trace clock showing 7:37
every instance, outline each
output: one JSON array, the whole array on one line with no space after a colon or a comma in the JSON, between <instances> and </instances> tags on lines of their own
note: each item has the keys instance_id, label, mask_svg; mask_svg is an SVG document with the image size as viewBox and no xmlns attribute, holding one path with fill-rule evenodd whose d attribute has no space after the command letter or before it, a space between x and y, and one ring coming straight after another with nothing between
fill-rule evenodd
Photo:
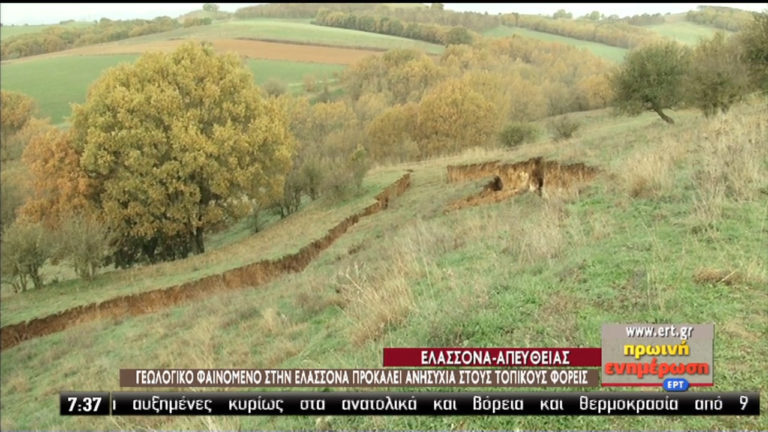
<instances>
[{"instance_id":1,"label":"clock showing 7:37","mask_svg":"<svg viewBox=\"0 0 768 432\"><path fill-rule=\"evenodd\" d=\"M60 415L110 415L110 396L109 392L60 392Z\"/></svg>"}]
</instances>

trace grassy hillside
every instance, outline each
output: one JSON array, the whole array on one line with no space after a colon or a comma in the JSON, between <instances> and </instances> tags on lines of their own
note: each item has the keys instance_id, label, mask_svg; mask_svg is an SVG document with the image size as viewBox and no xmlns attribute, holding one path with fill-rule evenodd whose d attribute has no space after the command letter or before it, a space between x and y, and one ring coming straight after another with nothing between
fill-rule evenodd
<instances>
[{"instance_id":1,"label":"grassy hillside","mask_svg":"<svg viewBox=\"0 0 768 432\"><path fill-rule=\"evenodd\" d=\"M515 34L547 41L559 42L587 49L599 56L615 62L622 62L628 50L599 43L581 40L522 28L502 26L486 31L483 35L491 37L507 37ZM685 13L665 16L666 23L642 27L653 31L665 37L691 45L695 44L702 38L709 38L717 32L716 28L693 23L685 20Z\"/></svg>"},{"instance_id":2,"label":"grassy hillside","mask_svg":"<svg viewBox=\"0 0 768 432\"><path fill-rule=\"evenodd\" d=\"M292 42L323 44L346 47L356 47L385 49L400 48L411 48L420 49L430 53L442 53L443 47L439 45L398 37L344 29L312 25L309 19L252 19L250 20L233 20L214 23L210 25L178 29L167 32L124 40L119 43L128 44L149 42L179 38L187 38L192 37L211 40L216 39L245 38L265 39Z\"/></svg>"},{"instance_id":3,"label":"grassy hillside","mask_svg":"<svg viewBox=\"0 0 768 432\"><path fill-rule=\"evenodd\" d=\"M53 124L62 124L70 112L69 103L83 103L89 85L107 68L125 61L134 61L139 55L121 53L135 46L142 50L167 48L156 43L188 38L215 40L242 38L265 39L304 43L383 49L398 48L410 48L421 49L431 53L442 53L443 46L391 36L311 25L308 20L255 19L224 21L210 25L179 29L168 32L123 40L109 44L78 48L78 55L71 55L65 52L39 58L25 59L2 65L2 89L25 92L37 100L42 115L51 117ZM325 57L318 53L321 62L308 63L303 53L296 53L299 61L285 60L247 59L247 65L254 72L257 84L261 84L270 79L277 79L295 91L301 89L301 83L305 75L311 75L317 78L326 78L344 68L338 64L326 64L335 54L329 51ZM254 56L253 48L242 42L245 55ZM369 54L365 52L358 52L351 56L357 58ZM21 28L34 27L40 30L45 26L21 26ZM238 44L225 40L227 46ZM344 63L351 61L345 57Z\"/></svg>"},{"instance_id":4,"label":"grassy hillside","mask_svg":"<svg viewBox=\"0 0 768 432\"><path fill-rule=\"evenodd\" d=\"M564 43L570 45L580 48L586 48L594 54L611 61L619 63L623 61L625 55L627 50L619 47L615 47L599 43L587 41L521 28L511 27L503 25L487 31L483 35L490 37L505 37L517 35L552 42Z\"/></svg>"},{"instance_id":5,"label":"grassy hillside","mask_svg":"<svg viewBox=\"0 0 768 432\"><path fill-rule=\"evenodd\" d=\"M243 226L235 226L232 231L209 236L211 249L208 253L177 261L123 271L111 271L100 275L89 285L83 286L80 280L72 279L50 285L49 289L28 292L32 295L15 296L5 291L2 303L2 325L20 322L39 316L45 316L80 305L103 301L111 298L170 286L218 273L261 260L278 258L289 253L294 253L313 240L321 237L338 222L367 206L375 195L401 175L401 171L387 170L367 178L363 193L354 199L337 205L329 206L322 200L311 203L300 213L291 218L279 221L256 234L242 238ZM47 269L48 277L61 276L73 277L72 273L66 274L56 267ZM67 295L74 289L79 294L72 296ZM228 241L222 241L221 237L226 237Z\"/></svg>"},{"instance_id":6,"label":"grassy hillside","mask_svg":"<svg viewBox=\"0 0 768 432\"><path fill-rule=\"evenodd\" d=\"M70 103L81 103L85 101L88 87L100 76L103 71L122 62L133 62L140 56L133 54L86 56L67 56L44 58L2 65L2 89L20 91L35 98L40 108L41 115L50 117L53 124L61 124L70 113ZM318 78L329 77L335 72L343 70L343 66L326 64L271 60L249 59L245 62L254 74L257 84L262 84L270 79L276 79L287 85L292 85L300 89L300 85L305 75L312 75Z\"/></svg>"},{"instance_id":7,"label":"grassy hillside","mask_svg":"<svg viewBox=\"0 0 768 432\"><path fill-rule=\"evenodd\" d=\"M676 14L665 17L666 22L662 24L656 25L646 26L647 29L652 30L665 37L671 38L690 45L694 45L702 38L706 39L711 37L718 31L722 31L728 34L732 33L712 27L701 25L685 20L685 14Z\"/></svg>"},{"instance_id":8,"label":"grassy hillside","mask_svg":"<svg viewBox=\"0 0 768 432\"><path fill-rule=\"evenodd\" d=\"M122 62L133 62L139 55L120 55L79 57L72 56L50 58L11 64L4 64L0 66L2 74L2 89L7 90L20 91L33 97L39 106L41 115L45 117L50 117L53 124L60 124L70 112L70 103L82 103L85 99L88 87L106 69Z\"/></svg>"},{"instance_id":9,"label":"grassy hillside","mask_svg":"<svg viewBox=\"0 0 768 432\"><path fill-rule=\"evenodd\" d=\"M3 407L1 429L315 429L315 417L127 417L97 418L60 416L55 399L60 390L87 389L117 390L117 368L310 367L379 367L382 346L598 346L603 322L715 323L715 390L767 390L768 380L762 369L767 353L768 262L757 253L768 243L768 214L764 193L768 186L767 107L762 103L735 107L728 115L706 120L694 111L675 112L676 126L668 126L654 114L615 118L605 110L578 114L583 125L574 138L561 143L545 139L510 150L472 151L456 156L375 169L365 183L373 190L410 168L413 185L385 211L360 220L303 271L271 283L127 319L95 321L4 349L0 372ZM335 429L708 429L768 429L768 416L755 417L502 417L333 417L329 426ZM478 192L487 180L446 184L446 166L490 160L523 161L535 156L567 162L583 162L602 171L588 187L549 193L546 201L531 193L488 205L444 213L447 203ZM268 230L279 237L252 237L248 247L200 259L198 271L268 249L277 254L288 249L278 239L311 240L314 234L303 230L322 216L330 223L344 214L319 202L312 213L299 213ZM3 299L3 318L40 315L105 288L72 283L56 287ZM197 271L180 261L126 273L123 280L155 287ZM8 308L23 301L27 309L47 305L31 313Z\"/></svg>"},{"instance_id":10,"label":"grassy hillside","mask_svg":"<svg viewBox=\"0 0 768 432\"><path fill-rule=\"evenodd\" d=\"M45 29L56 25L3 25L0 29L0 39L6 39L17 35L35 33L44 31ZM93 22L71 22L63 25L66 27L77 28L81 28L93 25Z\"/></svg>"}]
</instances>

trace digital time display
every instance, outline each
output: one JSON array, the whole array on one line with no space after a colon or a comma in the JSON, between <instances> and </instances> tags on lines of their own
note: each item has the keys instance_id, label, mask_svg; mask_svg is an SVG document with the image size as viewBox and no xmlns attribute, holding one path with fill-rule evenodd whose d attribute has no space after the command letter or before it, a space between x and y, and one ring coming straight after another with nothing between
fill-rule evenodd
<instances>
[{"instance_id":1,"label":"digital time display","mask_svg":"<svg viewBox=\"0 0 768 432\"><path fill-rule=\"evenodd\" d=\"M110 397L109 392L62 392L60 395L60 415L110 415Z\"/></svg>"}]
</instances>

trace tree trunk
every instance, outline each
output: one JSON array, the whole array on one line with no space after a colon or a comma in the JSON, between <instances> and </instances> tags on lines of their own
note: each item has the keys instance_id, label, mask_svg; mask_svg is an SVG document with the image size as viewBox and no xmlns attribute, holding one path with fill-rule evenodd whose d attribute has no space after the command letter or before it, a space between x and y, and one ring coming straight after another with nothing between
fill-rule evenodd
<instances>
[{"instance_id":1,"label":"tree trunk","mask_svg":"<svg viewBox=\"0 0 768 432\"><path fill-rule=\"evenodd\" d=\"M42 278L39 273L38 269L30 269L30 277L32 280L35 289L40 289L43 287L43 283Z\"/></svg>"},{"instance_id":2,"label":"tree trunk","mask_svg":"<svg viewBox=\"0 0 768 432\"><path fill-rule=\"evenodd\" d=\"M674 120L670 117L665 114L660 107L654 105L653 109L663 120L669 124L674 124Z\"/></svg>"},{"instance_id":3,"label":"tree trunk","mask_svg":"<svg viewBox=\"0 0 768 432\"><path fill-rule=\"evenodd\" d=\"M147 241L141 246L144 254L149 260L151 264L152 263L156 262L155 252L158 244L158 237L153 237ZM135 260L131 259L131 265Z\"/></svg>"},{"instance_id":4,"label":"tree trunk","mask_svg":"<svg viewBox=\"0 0 768 432\"><path fill-rule=\"evenodd\" d=\"M195 230L194 244L195 246L195 253L197 254L201 254L205 252L203 236L203 229L204 228L200 227Z\"/></svg>"}]
</instances>

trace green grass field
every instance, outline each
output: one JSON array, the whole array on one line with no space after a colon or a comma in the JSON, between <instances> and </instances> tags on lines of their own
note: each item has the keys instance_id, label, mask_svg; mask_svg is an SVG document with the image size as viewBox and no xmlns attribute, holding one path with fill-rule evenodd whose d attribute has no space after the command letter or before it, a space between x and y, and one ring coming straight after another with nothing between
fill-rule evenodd
<instances>
[{"instance_id":1,"label":"green grass field","mask_svg":"<svg viewBox=\"0 0 768 432\"><path fill-rule=\"evenodd\" d=\"M0 65L0 71L2 75L2 89L22 92L36 99L42 117L50 117L53 124L61 124L70 113L70 103L82 103L85 99L89 85L98 78L103 71L122 62L134 62L138 55L126 55L92 56L79 56L57 57Z\"/></svg>"},{"instance_id":2,"label":"green grass field","mask_svg":"<svg viewBox=\"0 0 768 432\"><path fill-rule=\"evenodd\" d=\"M215 39L248 38L277 40L281 41L322 44L346 47L377 48L381 49L408 48L420 49L433 54L441 54L444 48L440 45L404 38L360 31L313 25L310 19L252 19L250 20L232 20L219 22L206 26L201 26L175 30L157 34L128 39L118 42L122 44L130 44L191 37L202 39Z\"/></svg>"},{"instance_id":3,"label":"green grass field","mask_svg":"<svg viewBox=\"0 0 768 432\"><path fill-rule=\"evenodd\" d=\"M100 76L103 71L122 62L133 62L140 56L132 54L124 55L80 56L55 57L0 65L2 76L2 89L22 92L31 96L37 101L42 116L50 117L53 124L65 122L70 113L70 103L84 103L89 85ZM300 90L300 85L305 75L312 75L319 79L330 77L336 72L343 70L343 66L324 64L273 60L249 59L245 63L254 74L257 84L262 84L270 79L275 79Z\"/></svg>"},{"instance_id":4,"label":"green grass field","mask_svg":"<svg viewBox=\"0 0 768 432\"><path fill-rule=\"evenodd\" d=\"M54 26L55 25L3 25L0 29L0 39L6 39L18 35L42 32L47 28ZM93 22L72 22L64 25L65 27L78 28L88 27L94 24Z\"/></svg>"},{"instance_id":5,"label":"green grass field","mask_svg":"<svg viewBox=\"0 0 768 432\"><path fill-rule=\"evenodd\" d=\"M332 78L333 74L344 70L344 66L340 65L273 60L253 59L249 59L245 62L254 75L256 82L260 85L271 79L277 80L289 86L300 86L305 75L311 75L318 79L327 79Z\"/></svg>"},{"instance_id":6,"label":"green grass field","mask_svg":"<svg viewBox=\"0 0 768 432\"><path fill-rule=\"evenodd\" d=\"M578 48L583 48L587 49L596 55L611 61L618 63L622 62L627 51L626 49L593 42L586 41L522 28L511 27L503 25L487 31L483 35L490 37L506 37L516 35L552 42L558 42L574 46Z\"/></svg>"},{"instance_id":7,"label":"green grass field","mask_svg":"<svg viewBox=\"0 0 768 432\"><path fill-rule=\"evenodd\" d=\"M727 31L686 21L684 14L677 14L664 17L667 21L663 24L647 26L645 28L656 32L665 37L671 38L690 45L695 45L701 39L711 38L717 31L722 31L728 34L732 34L732 32Z\"/></svg>"},{"instance_id":8,"label":"green grass field","mask_svg":"<svg viewBox=\"0 0 768 432\"><path fill-rule=\"evenodd\" d=\"M303 271L256 288L232 292L138 317L90 322L4 350L0 373L3 408L1 429L71 430L76 429L272 430L315 429L316 417L60 417L57 395L62 390L118 390L118 368L319 368L379 368L383 346L600 346L601 323L715 323L715 391L764 390L768 388L764 365L767 352L768 262L759 254L768 239L768 208L760 191L768 187L767 110L762 102L734 107L729 114L706 120L696 111L669 112L678 123L670 127L650 112L636 117L613 117L605 110L574 115L583 124L572 139L559 143L546 138L511 150L472 150L461 155L374 169L366 182L370 193L411 168L413 187L389 204L389 209L361 220ZM332 429L505 429L676 430L707 429L768 429L768 415L756 417L626 417L490 416L454 417L342 416L329 419ZM480 190L485 181L446 184L445 165L500 159L519 162L534 156L596 166L602 171L587 188L542 199L532 193L495 204L444 213L445 204ZM305 226L324 214L329 224L346 213L319 203L268 229L278 237L249 237L240 252L212 253L201 266L221 269L248 251L291 249L274 241L285 237L302 245L315 237ZM103 285L69 284L2 298L3 322L49 313L78 297L103 298ZM159 287L195 271L182 261L125 273L124 281ZM695 278L704 268L740 275L731 284Z\"/></svg>"}]
</instances>

